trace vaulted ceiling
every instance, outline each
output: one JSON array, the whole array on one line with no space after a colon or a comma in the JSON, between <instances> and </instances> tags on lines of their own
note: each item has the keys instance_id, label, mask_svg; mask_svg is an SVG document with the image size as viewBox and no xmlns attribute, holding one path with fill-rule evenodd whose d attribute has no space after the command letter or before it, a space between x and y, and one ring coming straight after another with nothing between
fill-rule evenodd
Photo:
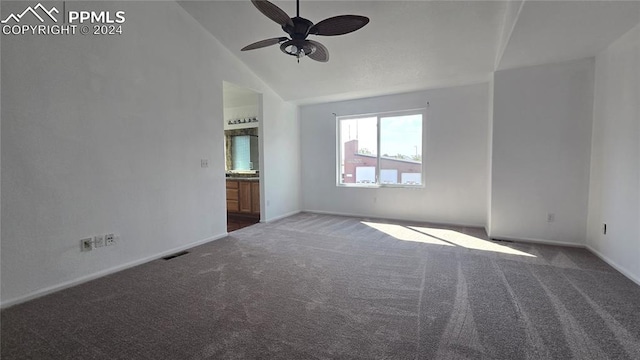
<instances>
[{"instance_id":1,"label":"vaulted ceiling","mask_svg":"<svg viewBox=\"0 0 640 360\"><path fill-rule=\"evenodd\" d=\"M179 2L199 23L277 92L283 99L301 104L323 101L331 101L487 81L492 71L593 56L640 21L640 1L538 1L534 0L492 1L477 0L473 1L361 1L300 1L300 16L316 22L332 16L346 14L364 15L370 18L370 23L361 30L346 35L331 37L309 36L325 45L330 53L330 62L320 63L304 57L298 64L295 58L284 54L275 46L244 52L239 51L242 47L259 40L286 35L278 25L261 14L249 1L212 1L181 1ZM294 15L296 7L294 1L271 1L290 15Z\"/></svg>"}]
</instances>

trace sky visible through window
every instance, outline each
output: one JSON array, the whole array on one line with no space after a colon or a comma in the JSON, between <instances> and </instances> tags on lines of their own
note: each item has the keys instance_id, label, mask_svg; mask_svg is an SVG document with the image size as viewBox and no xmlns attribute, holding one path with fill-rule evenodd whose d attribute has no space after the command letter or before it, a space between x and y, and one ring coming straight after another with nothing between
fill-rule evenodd
<instances>
[{"instance_id":1,"label":"sky visible through window","mask_svg":"<svg viewBox=\"0 0 640 360\"><path fill-rule=\"evenodd\" d=\"M422 114L400 116L381 117L381 128L380 155L394 157L398 155L403 155L404 157L416 160L422 158ZM341 121L342 145L349 140L358 139L359 152L377 155L377 140L376 117L364 118L345 120Z\"/></svg>"}]
</instances>

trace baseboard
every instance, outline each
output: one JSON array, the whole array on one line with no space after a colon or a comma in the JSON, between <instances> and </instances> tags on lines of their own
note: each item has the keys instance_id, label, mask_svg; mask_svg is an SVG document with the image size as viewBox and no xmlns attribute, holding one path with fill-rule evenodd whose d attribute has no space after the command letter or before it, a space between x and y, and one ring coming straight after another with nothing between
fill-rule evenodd
<instances>
[{"instance_id":1,"label":"baseboard","mask_svg":"<svg viewBox=\"0 0 640 360\"><path fill-rule=\"evenodd\" d=\"M391 220L409 222L419 222L433 224L433 225L448 226L470 227L477 228L484 228L484 225L480 224L451 223L446 222L432 221L427 220L423 219L411 218L399 218L379 216L374 216L366 214L350 213L328 211L316 210L303 210L300 212L328 215L344 216L351 217L371 219L387 220Z\"/></svg>"},{"instance_id":2,"label":"baseboard","mask_svg":"<svg viewBox=\"0 0 640 360\"><path fill-rule=\"evenodd\" d=\"M270 223L288 217L298 214L302 211L298 210L297 210L291 212L274 217L267 220L261 220L260 222L266 223Z\"/></svg>"},{"instance_id":3,"label":"baseboard","mask_svg":"<svg viewBox=\"0 0 640 360\"><path fill-rule=\"evenodd\" d=\"M509 241L531 243L562 246L568 247L583 248L587 247L583 244L579 244L568 242L540 239L532 238L514 237L492 236L491 235L490 239Z\"/></svg>"},{"instance_id":4,"label":"baseboard","mask_svg":"<svg viewBox=\"0 0 640 360\"><path fill-rule=\"evenodd\" d=\"M622 274L640 286L640 279L634 275L625 268L621 266L611 259L595 249L588 245L586 245L586 249L588 250Z\"/></svg>"},{"instance_id":5,"label":"baseboard","mask_svg":"<svg viewBox=\"0 0 640 360\"><path fill-rule=\"evenodd\" d=\"M71 280L35 291L28 294L4 301L0 303L2 309L28 301L37 298L96 279L108 275L130 268L158 259L172 254L181 251L216 240L226 237L229 233L225 233L201 240L192 243L167 250L150 256L117 266Z\"/></svg>"}]
</instances>

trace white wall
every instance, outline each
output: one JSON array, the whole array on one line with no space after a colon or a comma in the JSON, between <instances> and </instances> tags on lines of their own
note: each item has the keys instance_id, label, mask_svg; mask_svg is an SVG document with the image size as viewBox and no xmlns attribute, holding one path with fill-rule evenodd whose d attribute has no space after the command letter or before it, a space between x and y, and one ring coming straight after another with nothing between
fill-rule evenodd
<instances>
[{"instance_id":1,"label":"white wall","mask_svg":"<svg viewBox=\"0 0 640 360\"><path fill-rule=\"evenodd\" d=\"M493 153L492 163L491 236L495 238L509 238L548 241L559 243L584 244L587 213L593 90L593 58L562 63L544 65L496 72L494 86ZM555 222L548 223L547 213L555 213Z\"/></svg>"},{"instance_id":2,"label":"white wall","mask_svg":"<svg viewBox=\"0 0 640 360\"><path fill-rule=\"evenodd\" d=\"M264 158L260 153L261 195L264 187L268 185L266 194L262 196L261 209L261 221L273 221L300 211L301 196L300 198L301 188L300 173L301 169L300 146L300 137L297 106L287 103L282 104L264 100L263 114L270 114L268 121L264 121L260 127L260 141L266 141L263 148Z\"/></svg>"},{"instance_id":3,"label":"white wall","mask_svg":"<svg viewBox=\"0 0 640 360\"><path fill-rule=\"evenodd\" d=\"M283 101L179 6L173 2L136 2L128 3L92 2L86 6L96 10L125 10L127 18L122 36L2 36L2 188L1 301L4 306L200 242L222 236L226 233L223 137L222 81L226 80L262 92L263 158L262 195L271 202L263 211L266 220L299 210L297 178L299 166L298 145L297 107ZM80 253L80 238L112 231L120 236L117 245ZM24 4L2 2L3 13L24 10ZM209 168L199 168L202 158L209 158Z\"/></svg>"},{"instance_id":4,"label":"white wall","mask_svg":"<svg viewBox=\"0 0 640 360\"><path fill-rule=\"evenodd\" d=\"M493 142L493 133L494 125L493 127L494 111L494 101L495 81L493 73L489 82L488 116L489 122L488 131L487 138L488 136L487 159L488 159L486 173L487 171L486 196L486 218L484 227L487 234L491 234L491 226L492 222L491 218L492 196L492 182Z\"/></svg>"},{"instance_id":5,"label":"white wall","mask_svg":"<svg viewBox=\"0 0 640 360\"><path fill-rule=\"evenodd\" d=\"M488 83L474 85L347 101L306 106L301 108L301 139L303 210L403 219L484 226L486 222L488 150ZM424 142L423 158L426 174L424 189L391 188L348 188L336 186L336 121L333 114L348 115L421 108L425 107L427 100L430 104L427 114L427 137Z\"/></svg>"},{"instance_id":6,"label":"white wall","mask_svg":"<svg viewBox=\"0 0 640 360\"><path fill-rule=\"evenodd\" d=\"M258 110L259 108L257 104L258 100L256 100L256 104L252 105L232 107L225 107L224 110L224 122L223 120L225 130L235 129L254 128L259 126L259 123L257 122L234 124L229 124L228 121L230 120L245 119L254 117L258 118Z\"/></svg>"},{"instance_id":7,"label":"white wall","mask_svg":"<svg viewBox=\"0 0 640 360\"><path fill-rule=\"evenodd\" d=\"M233 124L229 124L229 120L234 121L234 120L252 118L259 118L258 110L260 109L259 104L261 99L259 94L243 87L239 90L237 85L226 83L223 86L223 104L224 130L235 129L254 128L259 126L259 122Z\"/></svg>"},{"instance_id":8,"label":"white wall","mask_svg":"<svg viewBox=\"0 0 640 360\"><path fill-rule=\"evenodd\" d=\"M629 277L640 283L640 35L640 24L607 48L596 57L595 72L595 96L589 209L587 233L587 245ZM607 223L607 235L602 234L602 223Z\"/></svg>"}]
</instances>

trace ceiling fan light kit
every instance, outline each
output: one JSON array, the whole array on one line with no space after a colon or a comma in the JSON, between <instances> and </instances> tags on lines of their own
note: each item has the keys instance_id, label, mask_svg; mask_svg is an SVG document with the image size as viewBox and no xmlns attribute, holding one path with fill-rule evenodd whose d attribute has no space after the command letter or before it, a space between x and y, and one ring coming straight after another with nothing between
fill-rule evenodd
<instances>
[{"instance_id":1,"label":"ceiling fan light kit","mask_svg":"<svg viewBox=\"0 0 640 360\"><path fill-rule=\"evenodd\" d=\"M267 17L280 25L290 38L284 37L279 37L262 40L248 45L241 49L241 51L252 50L269 46L280 44L280 50L284 53L296 57L299 63L299 59L306 56L316 61L325 62L329 61L329 53L325 46L318 42L306 39L309 35L328 36L334 36L346 34L357 30L363 27L369 22L369 18L357 15L344 15L332 17L321 21L315 24L309 20L299 16L299 0L296 1L297 15L296 17L291 18L281 9L267 0L251 0L254 6Z\"/></svg>"}]
</instances>

